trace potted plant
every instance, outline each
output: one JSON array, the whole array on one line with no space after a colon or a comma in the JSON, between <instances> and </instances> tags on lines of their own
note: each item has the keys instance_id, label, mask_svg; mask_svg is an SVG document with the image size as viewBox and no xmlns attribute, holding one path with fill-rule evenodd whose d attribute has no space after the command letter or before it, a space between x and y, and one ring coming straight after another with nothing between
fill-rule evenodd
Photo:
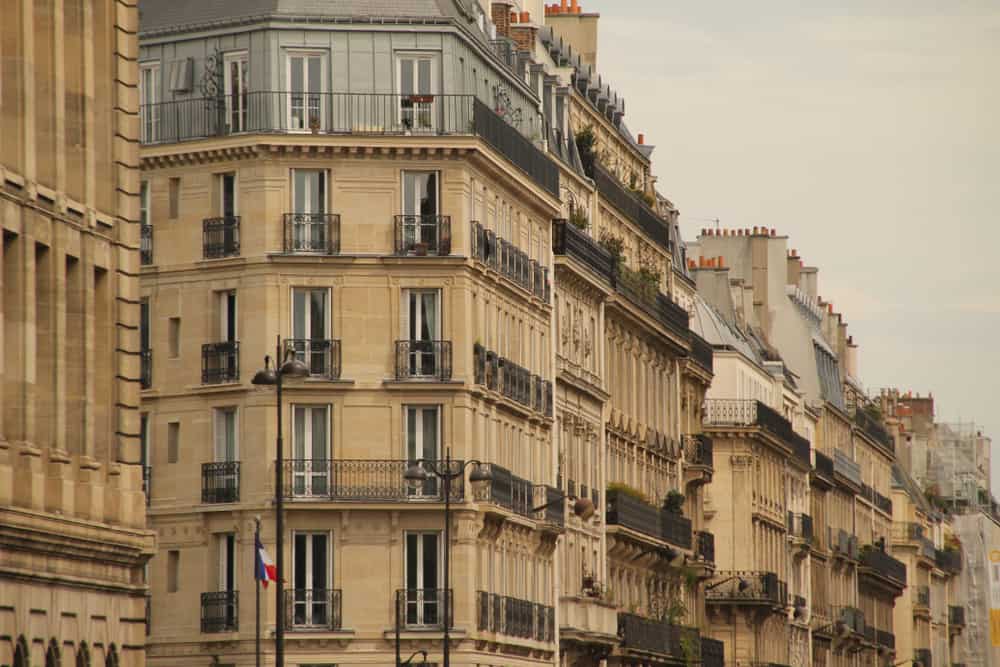
<instances>
[{"instance_id":1,"label":"potted plant","mask_svg":"<svg viewBox=\"0 0 1000 667\"><path fill-rule=\"evenodd\" d=\"M582 208L580 208L573 206L570 211L569 221L573 226L582 231L586 231L589 227L589 221Z\"/></svg>"},{"instance_id":2,"label":"potted plant","mask_svg":"<svg viewBox=\"0 0 1000 667\"><path fill-rule=\"evenodd\" d=\"M419 256L427 256L429 248L427 243L419 242L418 243L414 243L412 247L414 255Z\"/></svg>"},{"instance_id":3,"label":"potted plant","mask_svg":"<svg viewBox=\"0 0 1000 667\"><path fill-rule=\"evenodd\" d=\"M319 132L321 126L320 124L320 120L318 116L311 116L309 120L309 127L314 135Z\"/></svg>"},{"instance_id":4,"label":"potted plant","mask_svg":"<svg viewBox=\"0 0 1000 667\"><path fill-rule=\"evenodd\" d=\"M675 490L670 490L664 500L663 507L665 511L675 514L682 514L685 500L685 495Z\"/></svg>"}]
</instances>

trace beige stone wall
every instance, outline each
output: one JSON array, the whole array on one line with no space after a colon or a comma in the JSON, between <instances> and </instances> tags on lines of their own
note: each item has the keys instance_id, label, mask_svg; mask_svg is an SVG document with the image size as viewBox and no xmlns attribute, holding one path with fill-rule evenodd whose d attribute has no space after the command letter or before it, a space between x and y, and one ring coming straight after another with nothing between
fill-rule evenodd
<instances>
[{"instance_id":1,"label":"beige stone wall","mask_svg":"<svg viewBox=\"0 0 1000 667\"><path fill-rule=\"evenodd\" d=\"M146 532L139 443L138 230L135 66L137 17L135 6L109 0L16 0L6 4L0 30L0 221L3 239L0 260L0 548L0 664L11 663L17 640L26 642L33 664L42 664L47 646L54 641L67 665L83 649L95 664L113 650L124 666L144 665L145 607L143 564L152 552L152 536Z\"/></svg>"}]
</instances>

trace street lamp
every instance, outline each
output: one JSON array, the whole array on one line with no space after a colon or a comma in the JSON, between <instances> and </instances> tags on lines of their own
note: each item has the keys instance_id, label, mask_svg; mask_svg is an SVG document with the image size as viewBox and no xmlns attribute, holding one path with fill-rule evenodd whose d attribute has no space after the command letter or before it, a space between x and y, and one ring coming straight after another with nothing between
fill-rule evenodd
<instances>
[{"instance_id":1,"label":"street lamp","mask_svg":"<svg viewBox=\"0 0 1000 667\"><path fill-rule=\"evenodd\" d=\"M589 520L596 513L596 508L594 504L590 499L583 497L577 497L572 495L561 493L559 497L552 500L538 507L532 508L532 513L536 513L544 510L558 503L568 500L573 501L573 513L583 521ZM535 488L548 488L543 485Z\"/></svg>"},{"instance_id":2,"label":"street lamp","mask_svg":"<svg viewBox=\"0 0 1000 667\"><path fill-rule=\"evenodd\" d=\"M309 367L296 357L293 350L287 348L282 356L280 334L277 339L277 358L285 359L280 367L272 368L270 356L265 356L265 368L257 371L252 380L252 385L263 386L276 386L277 412L277 428L275 481L276 533L276 602L275 663L276 667L284 667L284 609L283 548L284 544L283 523L283 445L282 422L283 413L282 398L283 381L286 376L294 380L310 376Z\"/></svg>"},{"instance_id":3,"label":"street lamp","mask_svg":"<svg viewBox=\"0 0 1000 667\"><path fill-rule=\"evenodd\" d=\"M470 482L477 487L492 481L492 473L481 461L473 460L464 462L451 460L449 449L444 461L418 459L409 466L403 475L406 482L413 487L418 487L428 480L431 474L442 481L445 501L444 532L445 549L444 556L444 602L443 606L444 624L443 663L445 667L450 667L450 651L449 640L451 605L449 580L450 570L450 490L452 480L464 478L465 469L470 465L475 466L469 477ZM399 648L397 643L397 662Z\"/></svg>"}]
</instances>

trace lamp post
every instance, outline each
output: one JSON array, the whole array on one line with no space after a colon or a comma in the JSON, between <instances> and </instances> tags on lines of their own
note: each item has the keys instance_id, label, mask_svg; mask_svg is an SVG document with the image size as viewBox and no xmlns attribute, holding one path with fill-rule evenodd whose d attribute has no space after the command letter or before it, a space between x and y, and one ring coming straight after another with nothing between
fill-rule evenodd
<instances>
[{"instance_id":1,"label":"lamp post","mask_svg":"<svg viewBox=\"0 0 1000 667\"><path fill-rule=\"evenodd\" d=\"M492 473L478 459L464 462L451 460L449 448L444 461L418 459L405 471L404 478L411 486L418 486L425 483L431 474L443 482L443 492L445 501L444 534L445 547L444 556L444 579L443 612L444 616L443 663L444 667L450 667L450 656L449 635L451 618L450 573L450 492L452 480L463 478L467 466L476 466L470 475L470 483L477 485L492 482Z\"/></svg>"},{"instance_id":2,"label":"lamp post","mask_svg":"<svg viewBox=\"0 0 1000 667\"><path fill-rule=\"evenodd\" d=\"M276 534L276 584L275 588L276 600L275 658L275 667L284 667L284 589L283 566L284 557L283 508L283 416L282 393L283 380L285 376L295 379L309 376L310 372L308 367L296 357L293 350L287 348L282 355L280 334L277 338L277 359L285 359L279 367L272 368L270 356L265 356L265 368L256 372L252 380L254 386L276 386L277 426L275 482Z\"/></svg>"}]
</instances>

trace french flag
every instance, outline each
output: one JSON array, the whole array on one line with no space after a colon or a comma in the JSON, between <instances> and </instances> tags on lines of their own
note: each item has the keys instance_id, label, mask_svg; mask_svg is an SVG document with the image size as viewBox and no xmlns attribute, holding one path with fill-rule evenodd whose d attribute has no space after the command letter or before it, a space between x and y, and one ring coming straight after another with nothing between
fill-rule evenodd
<instances>
[{"instance_id":1,"label":"french flag","mask_svg":"<svg viewBox=\"0 0 1000 667\"><path fill-rule=\"evenodd\" d=\"M255 564L255 579L262 582L265 589L269 582L277 580L276 567L265 550L260 540L259 533L255 533L255 549L256 553Z\"/></svg>"}]
</instances>

